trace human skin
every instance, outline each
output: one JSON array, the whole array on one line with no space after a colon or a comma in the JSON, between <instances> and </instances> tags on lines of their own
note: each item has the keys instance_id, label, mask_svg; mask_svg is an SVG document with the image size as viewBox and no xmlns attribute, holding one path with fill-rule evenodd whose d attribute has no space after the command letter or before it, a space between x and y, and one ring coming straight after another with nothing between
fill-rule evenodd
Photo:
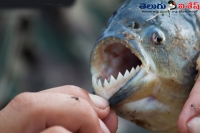
<instances>
[{"instance_id":1,"label":"human skin","mask_svg":"<svg viewBox=\"0 0 200 133\"><path fill-rule=\"evenodd\" d=\"M64 86L42 91L41 92L33 93L28 92L20 94L13 99L5 108L0 111L0 126L1 132L6 133L40 133L84 133L115 133L117 129L117 117L115 113L111 110L107 101L102 98L98 96L92 95L87 92L79 87L71 86Z\"/></svg>"},{"instance_id":2,"label":"human skin","mask_svg":"<svg viewBox=\"0 0 200 133\"><path fill-rule=\"evenodd\" d=\"M179 117L178 124L179 133L200 133L200 116L199 118L200 112L200 76L199 76L190 94L188 99L185 104Z\"/></svg>"},{"instance_id":3,"label":"human skin","mask_svg":"<svg viewBox=\"0 0 200 133\"><path fill-rule=\"evenodd\" d=\"M114 111L110 110L109 104L104 100L97 96L91 95L87 92L79 87L73 86L64 86L50 89L35 93L24 93L20 94L13 99L5 108L0 111L0 128L2 132L7 133L11 133L15 130L15 133L40 133L87 133L106 133L108 132L115 133L117 129L117 117ZM187 101L184 106L182 111L179 117L178 123L179 133L198 133L200 130L200 120L198 119L200 114L200 104L199 100L200 90L200 78L199 76L193 88Z\"/></svg>"}]
</instances>

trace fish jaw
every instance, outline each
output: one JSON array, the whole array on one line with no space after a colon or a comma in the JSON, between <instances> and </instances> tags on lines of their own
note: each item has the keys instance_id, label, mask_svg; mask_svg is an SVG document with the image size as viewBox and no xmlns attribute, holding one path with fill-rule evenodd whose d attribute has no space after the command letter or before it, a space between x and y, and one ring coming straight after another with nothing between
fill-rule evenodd
<instances>
[{"instance_id":1,"label":"fish jaw","mask_svg":"<svg viewBox=\"0 0 200 133\"><path fill-rule=\"evenodd\" d=\"M93 85L94 93L105 98L105 99L109 100L111 107L119 103L125 99L130 95L141 88L139 87L146 82L151 82L156 76L156 69L154 63L149 55L145 52L140 43L141 43L138 39L137 34L134 40L128 40L128 41L124 38L120 36L116 36L106 37L97 42L96 46L95 46L91 55L91 63L92 81Z\"/></svg>"},{"instance_id":2,"label":"fish jaw","mask_svg":"<svg viewBox=\"0 0 200 133\"><path fill-rule=\"evenodd\" d=\"M176 128L177 124L177 116L179 115L170 114L174 112L171 112L171 107L159 101L152 96L151 96L144 98L137 101L133 101L125 104L118 105L113 108L119 115L119 116L124 118L130 121L135 123L140 126L151 131L158 132L166 132L167 130ZM165 118L167 117L168 119ZM177 133L177 128L176 131Z\"/></svg>"}]
</instances>

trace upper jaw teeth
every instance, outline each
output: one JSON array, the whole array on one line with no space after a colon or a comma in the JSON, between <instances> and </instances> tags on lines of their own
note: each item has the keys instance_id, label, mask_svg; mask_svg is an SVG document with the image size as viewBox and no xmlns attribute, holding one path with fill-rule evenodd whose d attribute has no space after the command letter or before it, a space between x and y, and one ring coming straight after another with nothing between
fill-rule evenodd
<instances>
[{"instance_id":1,"label":"upper jaw teeth","mask_svg":"<svg viewBox=\"0 0 200 133\"><path fill-rule=\"evenodd\" d=\"M101 96L108 100L111 96L112 96L118 91L119 91L120 88L125 85L126 82L136 74L139 70L143 69L145 68L141 65L142 66L138 66L135 68L133 67L130 72L127 69L126 71L124 75L124 77L119 71L118 76L116 80L111 74L110 81L109 83L106 78L105 80L104 78L104 80L103 85L100 79L98 80L94 75L92 78L92 83L96 94Z\"/></svg>"}]
</instances>

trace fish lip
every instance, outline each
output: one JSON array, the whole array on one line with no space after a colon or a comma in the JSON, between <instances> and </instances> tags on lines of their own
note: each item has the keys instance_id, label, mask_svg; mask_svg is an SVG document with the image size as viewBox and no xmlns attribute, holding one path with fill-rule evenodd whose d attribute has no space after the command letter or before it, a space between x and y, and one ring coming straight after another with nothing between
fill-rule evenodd
<instances>
[{"instance_id":1,"label":"fish lip","mask_svg":"<svg viewBox=\"0 0 200 133\"><path fill-rule=\"evenodd\" d=\"M95 53L98 48L102 45L104 45L109 41L118 42L127 47L142 63L141 67L145 68L147 74L151 67L150 62L146 53L138 42L134 40L129 40L129 41L122 39L119 37L113 36L111 37L104 38L97 42L97 43L93 50L91 57L91 64L92 66L92 62L95 58ZM121 100L119 99L118 98L117 102L112 102L113 100L111 99L115 99L117 95L123 92L126 88L124 88L125 85L132 80L135 76L126 81L126 82L121 88L112 95L110 96L106 96L106 92L98 93L96 89L92 91L96 93L96 94L101 96L110 101L110 105L114 105L118 103L124 99L129 95L126 94ZM93 67L91 67L92 69L92 74L94 77L96 73ZM136 50L139 49L140 49L140 53ZM136 75L141 71L139 71L134 75ZM136 46L140 46L136 48L135 48ZM131 90L130 88L130 90L128 89L130 92ZM94 88L94 85L93 86Z\"/></svg>"}]
</instances>

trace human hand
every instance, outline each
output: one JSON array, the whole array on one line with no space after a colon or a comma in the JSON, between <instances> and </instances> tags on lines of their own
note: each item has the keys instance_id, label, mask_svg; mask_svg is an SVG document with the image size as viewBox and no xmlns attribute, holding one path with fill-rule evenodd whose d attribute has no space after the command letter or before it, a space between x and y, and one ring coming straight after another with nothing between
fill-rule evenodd
<instances>
[{"instance_id":1,"label":"human hand","mask_svg":"<svg viewBox=\"0 0 200 133\"><path fill-rule=\"evenodd\" d=\"M199 76L192 90L188 99L185 104L179 117L178 124L178 128L180 133L200 133L200 116L199 118L200 112L200 76Z\"/></svg>"},{"instance_id":2,"label":"human hand","mask_svg":"<svg viewBox=\"0 0 200 133\"><path fill-rule=\"evenodd\" d=\"M115 113L111 110L107 101L101 97L89 94L84 90L74 86L62 86L64 87L59 87L42 91L35 93L24 93L20 94L13 99L5 108L0 111L0 131L3 133L40 133L76 133L109 133L107 132L115 133L117 129L117 117Z\"/></svg>"}]
</instances>

